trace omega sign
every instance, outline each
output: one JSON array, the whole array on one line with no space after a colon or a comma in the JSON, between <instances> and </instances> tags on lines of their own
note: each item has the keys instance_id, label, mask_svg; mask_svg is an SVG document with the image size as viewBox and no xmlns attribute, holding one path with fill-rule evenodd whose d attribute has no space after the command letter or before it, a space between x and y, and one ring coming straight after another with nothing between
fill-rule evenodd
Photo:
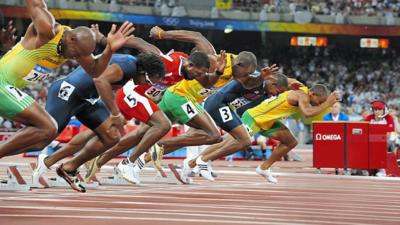
<instances>
[{"instance_id":1,"label":"omega sign","mask_svg":"<svg viewBox=\"0 0 400 225\"><path fill-rule=\"evenodd\" d=\"M315 137L316 140L318 141L322 140L326 141L327 140L332 141L341 140L341 136L338 134L323 134L317 133Z\"/></svg>"}]
</instances>

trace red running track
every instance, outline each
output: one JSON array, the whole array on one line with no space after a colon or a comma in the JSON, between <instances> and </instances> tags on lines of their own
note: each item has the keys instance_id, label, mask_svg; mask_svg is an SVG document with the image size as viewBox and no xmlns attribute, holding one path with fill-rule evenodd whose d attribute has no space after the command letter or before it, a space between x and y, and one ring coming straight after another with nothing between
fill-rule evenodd
<instances>
[{"instance_id":1,"label":"red running track","mask_svg":"<svg viewBox=\"0 0 400 225\"><path fill-rule=\"evenodd\" d=\"M331 175L318 175L308 172L304 172L302 168L297 167L295 162L280 162L275 169L278 173L279 184L269 184L254 173L254 169L258 162L235 162L235 167L229 168L225 166L226 162L218 162L216 168L220 175L215 182L209 182L197 177L194 185L145 184L138 186L102 186L95 190L90 190L86 193L81 194L68 189L35 189L29 192L0 192L0 225L32 225L55 224L60 225L83 224L87 225L126 224L236 224L341 224L345 225L358 224L400 224L400 179L385 179L346 177ZM6 168L0 167L1 171Z\"/></svg>"}]
</instances>

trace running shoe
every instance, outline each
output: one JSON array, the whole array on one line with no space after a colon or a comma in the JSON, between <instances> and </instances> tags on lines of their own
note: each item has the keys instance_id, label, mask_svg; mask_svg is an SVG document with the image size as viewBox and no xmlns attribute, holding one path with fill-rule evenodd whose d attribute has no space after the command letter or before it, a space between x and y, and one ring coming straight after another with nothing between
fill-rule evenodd
<instances>
[{"instance_id":1,"label":"running shoe","mask_svg":"<svg viewBox=\"0 0 400 225\"><path fill-rule=\"evenodd\" d=\"M156 142L151 148L149 152L151 157L151 161L153 162L153 166L156 167L154 168L161 172L162 168L161 167L161 162L164 152L164 151L163 147L160 147Z\"/></svg>"},{"instance_id":2,"label":"running shoe","mask_svg":"<svg viewBox=\"0 0 400 225\"><path fill-rule=\"evenodd\" d=\"M259 165L256 169L256 173L266 178L266 180L270 183L276 183L278 182L276 178L275 177L274 178L270 169L264 170L261 169Z\"/></svg>"},{"instance_id":3,"label":"running shoe","mask_svg":"<svg viewBox=\"0 0 400 225\"><path fill-rule=\"evenodd\" d=\"M49 171L49 167L48 169L46 165L45 166L44 159L49 155L43 154L39 154L37 161L37 166L34 171L32 177L32 184L40 186L38 185L40 184L39 181L40 177L45 173Z\"/></svg>"},{"instance_id":4,"label":"running shoe","mask_svg":"<svg viewBox=\"0 0 400 225\"><path fill-rule=\"evenodd\" d=\"M88 166L86 174L84 178L85 182L87 182L91 181L94 176L95 178L96 172L97 174L100 170L100 167L98 167L97 163L100 157L101 156L97 156L95 159L91 160L89 166Z\"/></svg>"},{"instance_id":5,"label":"running shoe","mask_svg":"<svg viewBox=\"0 0 400 225\"><path fill-rule=\"evenodd\" d=\"M210 181L214 181L215 180L211 173L210 169L209 171L208 163L203 161L201 158L201 156L200 156L196 159L196 163L200 170L200 175Z\"/></svg>"},{"instance_id":6,"label":"running shoe","mask_svg":"<svg viewBox=\"0 0 400 225\"><path fill-rule=\"evenodd\" d=\"M78 175L78 173L77 171L70 173L72 172L68 172L63 169L63 164L61 164L56 170L58 176L59 176L65 180L70 186L72 189L82 193L86 192L86 189L82 184L77 175Z\"/></svg>"}]
</instances>

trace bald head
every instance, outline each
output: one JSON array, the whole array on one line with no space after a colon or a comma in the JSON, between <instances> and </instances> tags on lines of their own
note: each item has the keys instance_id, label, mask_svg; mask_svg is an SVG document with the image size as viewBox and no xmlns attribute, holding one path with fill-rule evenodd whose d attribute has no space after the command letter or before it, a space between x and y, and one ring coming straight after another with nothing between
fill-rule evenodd
<instances>
[{"instance_id":1,"label":"bald head","mask_svg":"<svg viewBox=\"0 0 400 225\"><path fill-rule=\"evenodd\" d=\"M255 55L251 52L247 51L243 51L239 53L235 59L235 63L239 64L245 67L252 66L257 67L257 59Z\"/></svg>"},{"instance_id":2,"label":"bald head","mask_svg":"<svg viewBox=\"0 0 400 225\"><path fill-rule=\"evenodd\" d=\"M96 46L96 38L94 32L89 29L88 27L81 26L72 30L72 32L75 37L77 41L77 43L81 49L81 54L83 55L87 55L92 54Z\"/></svg>"},{"instance_id":3,"label":"bald head","mask_svg":"<svg viewBox=\"0 0 400 225\"><path fill-rule=\"evenodd\" d=\"M87 56L91 54L92 54L95 49L96 45L96 38L94 32L91 31L88 27L80 26L76 28L65 32L66 35L66 39L64 44L65 46L64 55L68 58L76 58L82 56Z\"/></svg>"},{"instance_id":4,"label":"bald head","mask_svg":"<svg viewBox=\"0 0 400 225\"><path fill-rule=\"evenodd\" d=\"M251 52L247 51L242 51L234 58L233 63L233 75L235 78L239 78L248 76L253 73L257 67L257 59L255 55Z\"/></svg>"}]
</instances>

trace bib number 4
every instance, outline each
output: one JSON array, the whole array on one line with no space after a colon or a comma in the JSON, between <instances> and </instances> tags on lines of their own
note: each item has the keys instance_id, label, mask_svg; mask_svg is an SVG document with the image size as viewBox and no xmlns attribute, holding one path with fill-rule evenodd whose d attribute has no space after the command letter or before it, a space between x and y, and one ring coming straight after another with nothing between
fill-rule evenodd
<instances>
[{"instance_id":1,"label":"bib number 4","mask_svg":"<svg viewBox=\"0 0 400 225\"><path fill-rule=\"evenodd\" d=\"M196 108L192 102L188 102L186 103L181 106L184 111L186 114L190 119L197 115L198 113L197 109Z\"/></svg>"}]
</instances>

